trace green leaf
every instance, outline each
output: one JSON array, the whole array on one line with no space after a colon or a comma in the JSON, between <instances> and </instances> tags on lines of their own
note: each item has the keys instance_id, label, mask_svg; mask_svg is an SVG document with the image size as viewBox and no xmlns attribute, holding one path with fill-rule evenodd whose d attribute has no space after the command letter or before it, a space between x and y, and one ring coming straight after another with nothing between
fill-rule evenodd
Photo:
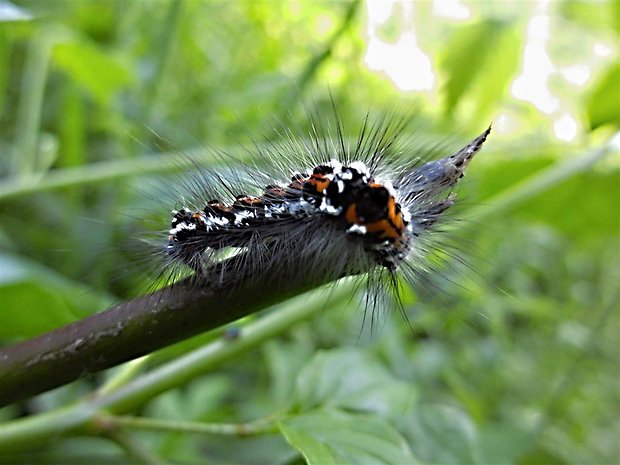
<instances>
[{"instance_id":1,"label":"green leaf","mask_svg":"<svg viewBox=\"0 0 620 465\"><path fill-rule=\"evenodd\" d=\"M547 464L564 465L568 463L579 463L578 461L568 462L561 457L557 455L550 451L542 445L540 445L535 448L531 450L523 456L519 458L518 465L534 465Z\"/></svg>"},{"instance_id":2,"label":"green leaf","mask_svg":"<svg viewBox=\"0 0 620 465\"><path fill-rule=\"evenodd\" d=\"M270 383L273 399L279 405L289 407L292 399L297 375L313 354L313 348L297 343L292 343L288 341L272 340L264 344L262 352L270 377Z\"/></svg>"},{"instance_id":3,"label":"green leaf","mask_svg":"<svg viewBox=\"0 0 620 465\"><path fill-rule=\"evenodd\" d=\"M353 464L362 465L370 464L377 465L392 465L415 464L419 462L412 454L405 440L399 433L386 423L378 419L359 415L349 415L336 411L317 411L279 422L280 429L289 443L303 455L309 465Z\"/></svg>"},{"instance_id":4,"label":"green leaf","mask_svg":"<svg viewBox=\"0 0 620 465\"><path fill-rule=\"evenodd\" d=\"M0 255L0 302L2 303L0 315L0 339L9 340L34 336L76 320L104 307L102 299L92 294L87 294L85 289L40 266L6 255Z\"/></svg>"},{"instance_id":5,"label":"green leaf","mask_svg":"<svg viewBox=\"0 0 620 465\"><path fill-rule=\"evenodd\" d=\"M212 375L195 381L185 386L183 391L173 390L165 393L159 396L150 403L147 409L148 416L167 420L199 419L216 408L233 388L228 378L218 375Z\"/></svg>"},{"instance_id":6,"label":"green leaf","mask_svg":"<svg viewBox=\"0 0 620 465\"><path fill-rule=\"evenodd\" d=\"M586 103L586 107L591 129L595 129L600 126L607 124L612 124L618 127L620 126L620 61L612 64L607 71L601 78L588 98Z\"/></svg>"},{"instance_id":7,"label":"green leaf","mask_svg":"<svg viewBox=\"0 0 620 465\"><path fill-rule=\"evenodd\" d=\"M472 87L470 96L474 101L474 109L471 113L471 118L480 125L480 118L487 114L492 108L505 94L509 85L519 69L523 44L522 35L517 34L513 27L501 27L495 35L493 47L488 52L482 72L478 74L477 79Z\"/></svg>"},{"instance_id":8,"label":"green leaf","mask_svg":"<svg viewBox=\"0 0 620 465\"><path fill-rule=\"evenodd\" d=\"M399 418L413 403L416 393L414 387L396 379L375 359L360 349L344 348L336 350L319 352L302 371L297 380L296 397L301 408L307 410L320 406L330 406L365 412L372 412L390 418Z\"/></svg>"},{"instance_id":9,"label":"green leaf","mask_svg":"<svg viewBox=\"0 0 620 465\"><path fill-rule=\"evenodd\" d=\"M530 449L535 440L532 434L524 431L516 426L506 423L498 423L489 426L480 431L480 445L483 463L492 463L497 465L514 463L522 455L526 454Z\"/></svg>"},{"instance_id":10,"label":"green leaf","mask_svg":"<svg viewBox=\"0 0 620 465\"><path fill-rule=\"evenodd\" d=\"M71 42L57 44L54 48L53 57L58 67L64 71L77 83L87 90L94 97L102 103L106 102L113 94L132 82L132 75L128 67L99 48L86 42Z\"/></svg>"},{"instance_id":11,"label":"green leaf","mask_svg":"<svg viewBox=\"0 0 620 465\"><path fill-rule=\"evenodd\" d=\"M475 102L478 112L484 112L489 108L490 104L500 99L503 95L511 79L517 70L520 58L521 40L510 24L499 20L489 19L458 30L448 41L440 57L439 67L446 80L443 90L445 98L445 111L449 114L453 112L463 97L476 87ZM477 112L476 117L482 116Z\"/></svg>"},{"instance_id":12,"label":"green leaf","mask_svg":"<svg viewBox=\"0 0 620 465\"><path fill-rule=\"evenodd\" d=\"M557 3L557 10L559 15L579 25L588 31L596 30L600 31L609 28L613 30L617 33L620 33L620 2L617 0L599 1L583 0L566 0Z\"/></svg>"},{"instance_id":13,"label":"green leaf","mask_svg":"<svg viewBox=\"0 0 620 465\"><path fill-rule=\"evenodd\" d=\"M481 463L480 457L478 432L474 423L470 417L460 409L446 405L431 404L417 406L413 415L408 415L405 420L403 433L413 448L421 459L435 463Z\"/></svg>"}]
</instances>

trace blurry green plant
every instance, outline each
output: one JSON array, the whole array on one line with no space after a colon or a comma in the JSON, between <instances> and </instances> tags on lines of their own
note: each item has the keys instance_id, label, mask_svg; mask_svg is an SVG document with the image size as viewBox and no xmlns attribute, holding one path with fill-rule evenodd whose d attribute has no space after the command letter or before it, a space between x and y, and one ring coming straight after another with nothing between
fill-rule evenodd
<instances>
[{"instance_id":1,"label":"blurry green plant","mask_svg":"<svg viewBox=\"0 0 620 465\"><path fill-rule=\"evenodd\" d=\"M612 43L612 58L591 65L592 78L578 91L564 82L548 82L557 98L576 115L581 129L573 145L553 138L551 119L510 95L510 85L519 71L527 21L536 13L534 2L503 6L471 4L475 18L463 23L429 15L427 4L416 4L415 29L420 45L437 64L438 93L424 96L403 93L364 66L364 4L308 2L110 2L0 2L0 340L8 343L58 327L137 292L148 278L137 273L118 280L119 270L135 267L125 251L128 234L145 228L145 174L165 174L176 151L215 149L239 150L250 141L248 127L269 134L268 117L298 117L306 99L329 106L327 82L344 121L355 121L369 109L397 100L426 104L430 141L440 142L459 129L479 128L502 114L515 121L513 135L496 131L487 151L469 175L462 194L478 203L462 209L471 226L461 236L480 258L462 272L482 279L455 277L446 296L412 298L407 309L414 333L392 312L372 338L360 330L361 318L344 283L325 303L325 291L283 304L264 317L238 323L240 338L207 333L108 372L0 410L0 454L3 463L123 463L129 458L139 463L407 463L614 463L620 460L618 445L619 306L620 172L614 136L620 127L617 50L620 2L558 2L551 5L553 59L561 63L587 62L594 46Z\"/></svg>"}]
</instances>

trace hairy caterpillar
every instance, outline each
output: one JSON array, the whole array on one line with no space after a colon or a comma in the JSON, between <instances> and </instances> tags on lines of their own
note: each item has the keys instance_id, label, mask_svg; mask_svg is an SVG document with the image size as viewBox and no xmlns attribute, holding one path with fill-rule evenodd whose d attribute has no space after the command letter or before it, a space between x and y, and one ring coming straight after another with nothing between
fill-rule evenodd
<instances>
[{"instance_id":1,"label":"hairy caterpillar","mask_svg":"<svg viewBox=\"0 0 620 465\"><path fill-rule=\"evenodd\" d=\"M432 161L422 162L420 149L407 144L406 120L380 119L373 121L366 117L355 140L346 139L340 120L336 119L335 131L315 120L308 138L299 138L286 131L280 143L257 147L255 164L242 171L231 166L219 170L201 169L184 177L185 192L178 207L173 210L169 230L157 248L164 261L163 276L183 279L46 334L4 349L1 369L8 381L0 397L0 404L40 392L147 353L207 329L213 329L299 293L343 277L358 276L367 284L367 309L372 309L372 323L381 298L392 294L398 298L400 277L412 284L434 267L430 255L437 245L435 229L456 200L452 190L490 133L490 128L454 154ZM402 305L398 306L408 322ZM43 344L46 356L40 356Z\"/></svg>"},{"instance_id":2,"label":"hairy caterpillar","mask_svg":"<svg viewBox=\"0 0 620 465\"><path fill-rule=\"evenodd\" d=\"M348 139L339 120L325 123L314 117L308 137L300 138L289 130L280 131L281 141L264 146L256 145L253 165L242 170L232 165L220 170L200 169L184 178L180 204L173 210L167 237L157 246L167 274L192 271L197 285L233 287L245 279L259 279L265 275L311 282L328 282L347 276L358 275L365 279L368 306L376 307L386 295L398 296L398 283L401 278L414 286L431 267L425 257L438 246L433 232L456 198L453 188L462 177L470 161L481 148L490 132L490 127L462 148L449 156L428 161L407 136L408 119L382 118L373 120L366 114L356 138ZM232 251L236 259L227 260Z\"/></svg>"}]
</instances>

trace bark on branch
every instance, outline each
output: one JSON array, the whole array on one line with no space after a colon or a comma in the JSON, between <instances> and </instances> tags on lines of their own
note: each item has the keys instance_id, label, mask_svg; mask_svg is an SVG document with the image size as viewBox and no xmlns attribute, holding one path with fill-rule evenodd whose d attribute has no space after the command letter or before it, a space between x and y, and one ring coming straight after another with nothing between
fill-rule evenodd
<instances>
[{"instance_id":1,"label":"bark on branch","mask_svg":"<svg viewBox=\"0 0 620 465\"><path fill-rule=\"evenodd\" d=\"M287 274L284 270L265 270L248 277L240 277L240 281L222 286L198 286L192 277L158 291L132 300L40 336L0 349L0 407L66 384L88 374L97 372L146 354L202 332L216 328L290 297L311 289L326 282L327 277L312 279Z\"/></svg>"}]
</instances>

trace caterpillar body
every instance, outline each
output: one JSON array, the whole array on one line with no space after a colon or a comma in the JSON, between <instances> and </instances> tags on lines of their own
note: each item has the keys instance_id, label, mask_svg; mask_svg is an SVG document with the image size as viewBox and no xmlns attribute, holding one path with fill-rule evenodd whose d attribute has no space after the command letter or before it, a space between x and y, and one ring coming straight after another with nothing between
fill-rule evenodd
<instances>
[{"instance_id":1,"label":"caterpillar body","mask_svg":"<svg viewBox=\"0 0 620 465\"><path fill-rule=\"evenodd\" d=\"M444 158L423 162L404 134L406 124L392 120L371 123L367 115L353 144L344 137L340 121L335 123L336 130L318 130L315 122L308 139L302 139L287 133L283 143L256 148L256 159L273 161L267 168L256 164L248 170L201 170L185 180L186 190L180 205L173 210L166 242L161 253L168 268L192 270L199 285L230 286L245 279L258 279L265 274L317 282L328 282L346 276L362 276L366 281L368 302L375 307L383 295L398 295L399 276L414 285L429 268L425 258L436 246L433 230L457 199L453 189L476 153L480 150L490 132L490 127L458 151ZM237 260L223 260L236 250Z\"/></svg>"}]
</instances>

